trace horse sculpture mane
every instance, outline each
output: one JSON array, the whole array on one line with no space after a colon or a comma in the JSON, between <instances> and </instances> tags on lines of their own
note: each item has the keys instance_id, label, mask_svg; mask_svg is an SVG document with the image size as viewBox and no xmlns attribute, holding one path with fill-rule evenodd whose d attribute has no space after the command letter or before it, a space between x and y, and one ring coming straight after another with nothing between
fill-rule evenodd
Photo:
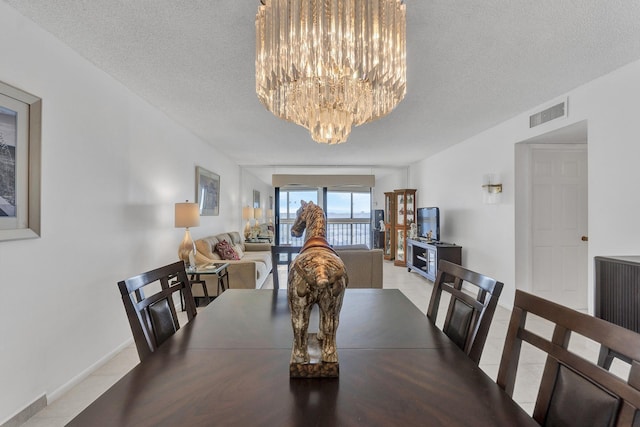
<instances>
[{"instance_id":1,"label":"horse sculpture mane","mask_svg":"<svg viewBox=\"0 0 640 427\"><path fill-rule=\"evenodd\" d=\"M300 237L305 231L305 244L291 265L288 278L288 297L294 334L294 340L291 364L293 377L294 368L309 364L308 335L309 318L312 306L318 304L320 311L320 323L317 339L321 346L321 363L331 363L336 365L335 369L331 375L314 375L314 368L307 369L305 376L337 376L337 360L336 335L344 291L348 284L348 276L343 262L326 240L326 221L322 208L314 203L301 201L301 206L297 213L296 220L291 229L291 236ZM326 369L316 370L327 373Z\"/></svg>"}]
</instances>

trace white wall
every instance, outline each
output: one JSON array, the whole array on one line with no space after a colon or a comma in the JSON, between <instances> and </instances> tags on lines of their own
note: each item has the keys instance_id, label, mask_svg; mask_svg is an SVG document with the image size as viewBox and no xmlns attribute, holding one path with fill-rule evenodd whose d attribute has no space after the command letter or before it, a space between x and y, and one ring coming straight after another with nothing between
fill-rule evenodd
<instances>
[{"instance_id":1,"label":"white wall","mask_svg":"<svg viewBox=\"0 0 640 427\"><path fill-rule=\"evenodd\" d=\"M222 186L219 217L202 217L201 226L192 230L194 237L239 228L239 167L152 107L10 7L0 1L0 80L43 98L42 153L42 238L0 243L0 289L3 296L0 303L0 425L46 392L50 400L63 392L93 366L132 339L116 285L117 281L146 270L177 260L177 247L185 230L173 227L173 203L195 198L195 164L221 175Z\"/></svg>"},{"instance_id":2,"label":"white wall","mask_svg":"<svg viewBox=\"0 0 640 427\"><path fill-rule=\"evenodd\" d=\"M241 172L241 207L248 206L253 207L253 191L255 190L260 192L260 206L262 209L263 218L258 222L263 223L268 222L267 211L270 208L269 203L269 197L272 197L272 209L275 209L274 188L246 169L242 167ZM247 221L242 221L242 230L244 227ZM239 218L241 218L242 213L240 209L238 213Z\"/></svg>"},{"instance_id":3,"label":"white wall","mask_svg":"<svg viewBox=\"0 0 640 427\"><path fill-rule=\"evenodd\" d=\"M640 180L640 169L638 165L640 157L640 61L628 65L561 96L569 95L569 116L529 130L527 116L541 108L535 108L469 139L447 150L411 165L409 187L418 188L418 206L440 206L442 218L441 228L442 240L463 245L463 264L505 282L501 304L510 307L514 296L515 284L514 195L514 155L516 143L583 120L588 121L589 217L589 261L587 266L589 277L589 305L593 308L593 257L599 255L640 255L640 198L637 187ZM504 191L501 203L496 205L482 205L480 188L485 173L501 173Z\"/></svg>"},{"instance_id":4,"label":"white wall","mask_svg":"<svg viewBox=\"0 0 640 427\"><path fill-rule=\"evenodd\" d=\"M375 187L373 191L373 209L385 209L385 192L391 192L397 189L412 188L407 183L407 174L408 170L403 169L388 174L380 178L376 179ZM420 199L417 200L420 204Z\"/></svg>"}]
</instances>

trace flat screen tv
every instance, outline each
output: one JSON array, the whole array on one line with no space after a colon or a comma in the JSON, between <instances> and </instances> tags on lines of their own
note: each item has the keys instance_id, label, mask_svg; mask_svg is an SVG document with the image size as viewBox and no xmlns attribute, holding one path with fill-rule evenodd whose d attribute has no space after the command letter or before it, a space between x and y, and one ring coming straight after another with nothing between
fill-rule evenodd
<instances>
[{"instance_id":1,"label":"flat screen tv","mask_svg":"<svg viewBox=\"0 0 640 427\"><path fill-rule=\"evenodd\" d=\"M440 232L439 209L438 207L426 207L424 208L418 208L417 213L417 228L418 236L427 239L429 238L429 232L431 232L431 241L440 241Z\"/></svg>"}]
</instances>

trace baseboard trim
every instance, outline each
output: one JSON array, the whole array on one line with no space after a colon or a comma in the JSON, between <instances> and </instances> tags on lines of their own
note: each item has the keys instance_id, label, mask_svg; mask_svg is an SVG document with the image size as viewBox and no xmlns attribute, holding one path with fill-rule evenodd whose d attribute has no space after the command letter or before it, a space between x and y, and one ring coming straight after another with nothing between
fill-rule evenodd
<instances>
[{"instance_id":1,"label":"baseboard trim","mask_svg":"<svg viewBox=\"0 0 640 427\"><path fill-rule=\"evenodd\" d=\"M94 372L105 364L121 351L125 348L133 343L133 338L129 338L125 342L103 357L66 383L57 389L48 394L47 397L48 404L51 404L80 383Z\"/></svg>"},{"instance_id":2,"label":"baseboard trim","mask_svg":"<svg viewBox=\"0 0 640 427\"><path fill-rule=\"evenodd\" d=\"M49 394L45 393L36 399L14 415L10 417L0 424L0 427L19 427L44 408L58 399L89 376L94 372L105 364L121 351L133 343L133 338L129 338L113 350L66 383Z\"/></svg>"},{"instance_id":3,"label":"baseboard trim","mask_svg":"<svg viewBox=\"0 0 640 427\"><path fill-rule=\"evenodd\" d=\"M38 412L43 409L47 406L47 399L45 393L28 405L23 409L0 425L0 427L18 427L26 422Z\"/></svg>"}]
</instances>

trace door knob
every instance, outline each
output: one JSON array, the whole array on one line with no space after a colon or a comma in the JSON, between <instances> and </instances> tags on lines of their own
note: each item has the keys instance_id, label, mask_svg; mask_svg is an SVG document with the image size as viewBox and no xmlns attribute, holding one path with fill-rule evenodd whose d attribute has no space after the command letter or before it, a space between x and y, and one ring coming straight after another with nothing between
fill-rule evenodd
<instances>
[{"instance_id":1,"label":"door knob","mask_svg":"<svg viewBox=\"0 0 640 427\"><path fill-rule=\"evenodd\" d=\"M586 242L587 240L588 242L588 236L583 236L582 235L581 240Z\"/></svg>"}]
</instances>

